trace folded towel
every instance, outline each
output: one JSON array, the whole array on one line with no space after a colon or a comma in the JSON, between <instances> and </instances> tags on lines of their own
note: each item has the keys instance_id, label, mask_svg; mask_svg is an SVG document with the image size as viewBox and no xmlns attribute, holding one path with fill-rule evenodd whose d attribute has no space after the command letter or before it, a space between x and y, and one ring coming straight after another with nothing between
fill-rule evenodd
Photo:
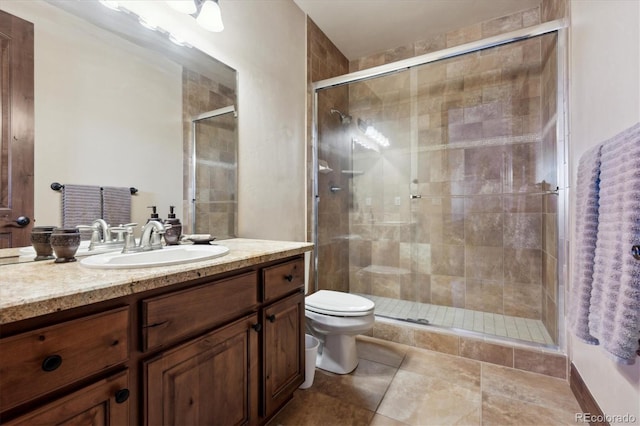
<instances>
[{"instance_id":1,"label":"folded towel","mask_svg":"<svg viewBox=\"0 0 640 426\"><path fill-rule=\"evenodd\" d=\"M131 192L129 188L125 187L103 187L102 192L102 218L109 224L113 226L129 223L131 222Z\"/></svg>"},{"instance_id":2,"label":"folded towel","mask_svg":"<svg viewBox=\"0 0 640 426\"><path fill-rule=\"evenodd\" d=\"M89 225L96 219L101 217L101 188L97 186L65 184L62 190L62 227L74 227L78 225Z\"/></svg>"},{"instance_id":3,"label":"folded towel","mask_svg":"<svg viewBox=\"0 0 640 426\"><path fill-rule=\"evenodd\" d=\"M579 162L577 175L576 196L576 241L574 257L574 274L572 279L570 305L568 312L569 319L568 323L571 331L582 341L592 344L597 344L598 340L590 334L588 324L593 281L593 270L596 247L596 240L598 228L598 216L600 177L601 153L602 144L584 153Z\"/></svg>"},{"instance_id":4,"label":"folded towel","mask_svg":"<svg viewBox=\"0 0 640 426\"><path fill-rule=\"evenodd\" d=\"M593 285L590 302L589 327L590 334L598 339L610 356L618 362L631 365L635 362L640 326L640 262L631 255L631 246L640 244L640 122L604 143L601 152L600 183L597 237L593 273Z\"/></svg>"}]
</instances>

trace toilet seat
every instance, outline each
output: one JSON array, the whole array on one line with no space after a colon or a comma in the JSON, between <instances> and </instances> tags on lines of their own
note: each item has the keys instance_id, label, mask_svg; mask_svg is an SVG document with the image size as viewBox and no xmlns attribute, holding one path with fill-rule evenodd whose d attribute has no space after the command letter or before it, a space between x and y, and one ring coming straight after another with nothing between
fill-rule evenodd
<instances>
[{"instance_id":1,"label":"toilet seat","mask_svg":"<svg viewBox=\"0 0 640 426\"><path fill-rule=\"evenodd\" d=\"M373 311L375 306L374 302L361 296L341 292L326 290L320 290L315 293L305 298L305 309L316 313L333 316L344 317L356 317L370 315Z\"/></svg>"}]
</instances>

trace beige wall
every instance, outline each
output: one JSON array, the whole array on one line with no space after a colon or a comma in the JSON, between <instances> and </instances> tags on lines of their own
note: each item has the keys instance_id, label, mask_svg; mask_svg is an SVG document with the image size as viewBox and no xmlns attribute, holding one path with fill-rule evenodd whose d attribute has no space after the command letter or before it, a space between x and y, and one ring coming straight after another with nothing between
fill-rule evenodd
<instances>
[{"instance_id":1,"label":"beige wall","mask_svg":"<svg viewBox=\"0 0 640 426\"><path fill-rule=\"evenodd\" d=\"M572 183L574 187L578 161L581 155L590 148L630 126L640 121L640 2L632 1L594 0L590 1L573 0L571 4L570 63L570 154ZM571 338L570 345L570 357L603 411L609 415L636 415L636 424L640 424L640 357L634 366L621 366L610 360L599 346L588 346ZM575 211L571 210L572 223L575 223ZM575 198L571 199L572 210L575 205Z\"/></svg>"}]
</instances>

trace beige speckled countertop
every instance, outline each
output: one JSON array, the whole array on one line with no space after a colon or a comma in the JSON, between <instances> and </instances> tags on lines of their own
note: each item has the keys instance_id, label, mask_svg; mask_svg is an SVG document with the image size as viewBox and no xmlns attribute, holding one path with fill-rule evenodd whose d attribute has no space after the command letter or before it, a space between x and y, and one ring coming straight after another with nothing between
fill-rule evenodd
<instances>
[{"instance_id":1,"label":"beige speckled countertop","mask_svg":"<svg viewBox=\"0 0 640 426\"><path fill-rule=\"evenodd\" d=\"M0 266L0 324L7 323L115 298L167 286L181 282L222 273L311 251L313 247L312 243L245 239L238 238L218 242L218 244L229 248L230 252L225 256L211 260L171 266L135 269L91 269L81 266L79 262L56 264L52 261L27 262Z\"/></svg>"}]
</instances>

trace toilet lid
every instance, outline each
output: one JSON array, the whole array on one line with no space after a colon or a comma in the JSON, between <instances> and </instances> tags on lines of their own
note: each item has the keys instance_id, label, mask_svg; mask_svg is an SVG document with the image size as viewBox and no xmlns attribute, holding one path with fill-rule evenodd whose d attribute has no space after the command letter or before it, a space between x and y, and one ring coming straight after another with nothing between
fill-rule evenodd
<instances>
[{"instance_id":1,"label":"toilet lid","mask_svg":"<svg viewBox=\"0 0 640 426\"><path fill-rule=\"evenodd\" d=\"M315 312L329 315L342 316L362 316L372 312L375 306L375 302L363 297L343 292L324 290L320 290L313 294L306 297L305 300L306 309Z\"/></svg>"}]
</instances>

